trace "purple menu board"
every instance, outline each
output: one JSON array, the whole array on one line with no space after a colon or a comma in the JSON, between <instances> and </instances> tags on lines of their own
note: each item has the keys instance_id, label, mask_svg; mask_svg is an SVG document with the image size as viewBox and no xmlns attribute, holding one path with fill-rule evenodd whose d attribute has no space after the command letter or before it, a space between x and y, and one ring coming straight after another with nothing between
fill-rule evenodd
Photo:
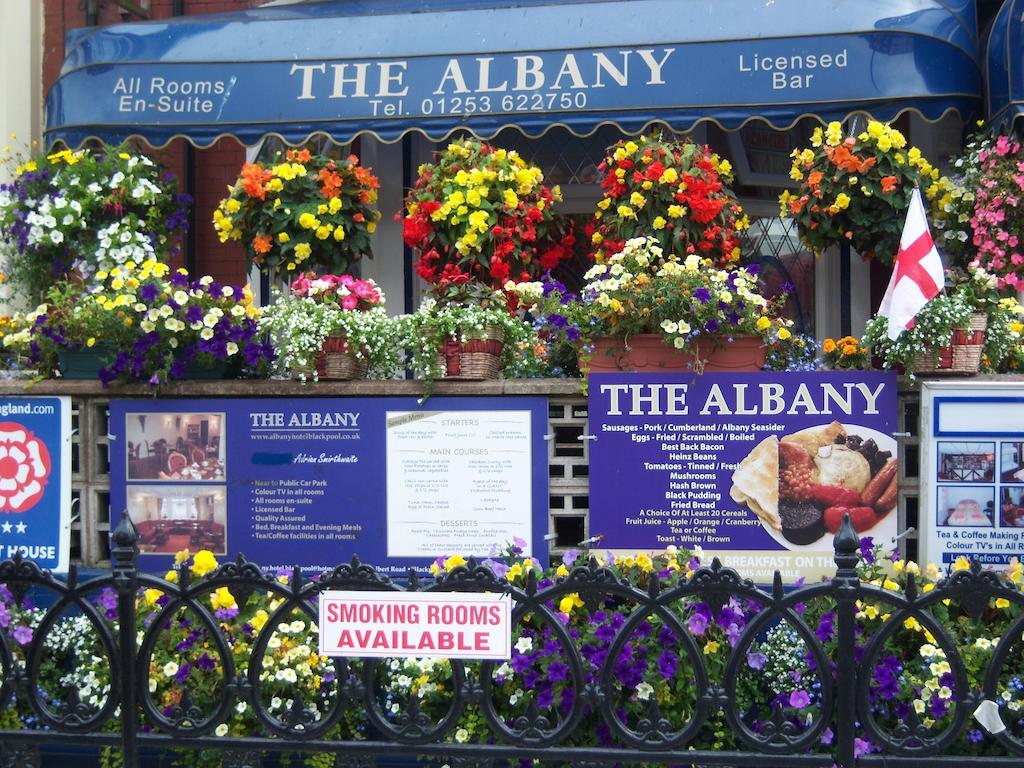
<instances>
[{"instance_id":1,"label":"purple menu board","mask_svg":"<svg viewBox=\"0 0 1024 768\"><path fill-rule=\"evenodd\" d=\"M876 372L804 372L799 373L689 374L593 374L589 380L590 468L590 531L602 537L601 547L620 553L658 550L670 546L700 550L708 563L713 555L755 581L767 582L778 569L787 582L818 579L834 572L833 539L844 514L849 513L859 535L890 544L898 532L896 443L897 391L895 374Z\"/></svg>"}]
</instances>

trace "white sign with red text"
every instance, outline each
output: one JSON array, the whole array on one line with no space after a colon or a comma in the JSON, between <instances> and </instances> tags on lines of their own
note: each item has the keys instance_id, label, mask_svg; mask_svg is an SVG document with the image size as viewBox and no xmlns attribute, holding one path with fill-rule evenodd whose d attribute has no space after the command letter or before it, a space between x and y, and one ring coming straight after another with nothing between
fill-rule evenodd
<instances>
[{"instance_id":1,"label":"white sign with red text","mask_svg":"<svg viewBox=\"0 0 1024 768\"><path fill-rule=\"evenodd\" d=\"M321 595L319 603L320 655L339 657L417 657L434 656L458 659L507 660L511 655L511 596L492 593L419 593L328 591Z\"/></svg>"}]
</instances>

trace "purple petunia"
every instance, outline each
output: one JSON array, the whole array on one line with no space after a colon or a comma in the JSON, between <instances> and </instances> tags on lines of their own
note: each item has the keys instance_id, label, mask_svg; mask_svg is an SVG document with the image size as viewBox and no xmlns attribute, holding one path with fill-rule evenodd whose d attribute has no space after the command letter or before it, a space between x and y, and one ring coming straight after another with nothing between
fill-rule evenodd
<instances>
[{"instance_id":1,"label":"purple petunia","mask_svg":"<svg viewBox=\"0 0 1024 768\"><path fill-rule=\"evenodd\" d=\"M688 620L688 627L691 633L698 636L703 635L708 625L708 620L702 613L693 613Z\"/></svg>"},{"instance_id":2,"label":"purple petunia","mask_svg":"<svg viewBox=\"0 0 1024 768\"><path fill-rule=\"evenodd\" d=\"M32 640L33 634L31 629L23 625L20 625L13 630L12 637L21 645L26 645Z\"/></svg>"},{"instance_id":3,"label":"purple petunia","mask_svg":"<svg viewBox=\"0 0 1024 768\"><path fill-rule=\"evenodd\" d=\"M711 295L708 289L702 287L695 290L694 294L694 298L699 301L703 304L705 304L711 300Z\"/></svg>"},{"instance_id":4,"label":"purple petunia","mask_svg":"<svg viewBox=\"0 0 1024 768\"><path fill-rule=\"evenodd\" d=\"M789 704L792 708L800 709L807 707L810 703L810 696L803 690L797 690L790 693Z\"/></svg>"},{"instance_id":5,"label":"purple petunia","mask_svg":"<svg viewBox=\"0 0 1024 768\"><path fill-rule=\"evenodd\" d=\"M860 538L860 554L865 563L869 565L874 564L874 546L873 537L868 536Z\"/></svg>"},{"instance_id":6,"label":"purple petunia","mask_svg":"<svg viewBox=\"0 0 1024 768\"><path fill-rule=\"evenodd\" d=\"M752 652L747 654L747 663L750 668L756 670L761 670L764 666L767 660L767 656L765 654L757 652Z\"/></svg>"}]
</instances>

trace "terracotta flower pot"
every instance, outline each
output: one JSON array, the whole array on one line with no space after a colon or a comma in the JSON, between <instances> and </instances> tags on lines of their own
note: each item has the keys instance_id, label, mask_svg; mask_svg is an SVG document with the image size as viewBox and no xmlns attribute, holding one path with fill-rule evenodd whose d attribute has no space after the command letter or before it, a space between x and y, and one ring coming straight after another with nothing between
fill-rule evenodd
<instances>
[{"instance_id":1,"label":"terracotta flower pot","mask_svg":"<svg viewBox=\"0 0 1024 768\"><path fill-rule=\"evenodd\" d=\"M765 362L766 348L758 336L740 334L729 337L698 337L694 350L679 350L665 344L660 334L640 334L629 338L628 343L621 337L601 337L596 340L594 352L589 362L589 371L598 373L627 371L644 372L747 372L761 370Z\"/></svg>"}]
</instances>

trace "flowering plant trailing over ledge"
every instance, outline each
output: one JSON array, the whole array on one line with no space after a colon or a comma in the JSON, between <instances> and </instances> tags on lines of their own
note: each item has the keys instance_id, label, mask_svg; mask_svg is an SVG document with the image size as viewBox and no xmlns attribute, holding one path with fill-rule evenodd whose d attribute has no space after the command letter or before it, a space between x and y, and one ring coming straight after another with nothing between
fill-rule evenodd
<instances>
[{"instance_id":1,"label":"flowering plant trailing over ledge","mask_svg":"<svg viewBox=\"0 0 1024 768\"><path fill-rule=\"evenodd\" d=\"M343 274L359 258L372 256L369 237L376 229L381 214L375 207L380 182L369 169L360 166L355 154L341 160L303 150L287 150L283 161L269 164L246 162L236 183L214 213L213 222L222 242L238 240L243 243L250 263L273 273L290 273L315 268Z\"/></svg>"},{"instance_id":2,"label":"flowering plant trailing over ledge","mask_svg":"<svg viewBox=\"0 0 1024 768\"><path fill-rule=\"evenodd\" d=\"M144 381L154 385L185 377L190 362L208 366L231 362L254 367L275 357L272 348L257 338L259 309L253 305L250 290L220 284L208 275L192 280L185 269L174 269L152 259L139 264L130 261L95 274L96 284L90 288L68 283L53 287L46 302L29 315L32 356L43 375L53 374L58 350L105 347L110 355L98 374L102 383Z\"/></svg>"},{"instance_id":3,"label":"flowering plant trailing over ledge","mask_svg":"<svg viewBox=\"0 0 1024 768\"><path fill-rule=\"evenodd\" d=\"M468 338L491 338L494 332L500 333L502 342L501 364L511 378L519 365L536 367L533 358L539 342L535 330L510 310L507 297L483 283L462 277L453 281L443 280L435 284L416 312L400 318L402 336L412 357L412 366L418 377L427 381L425 397L431 393L434 381L447 373L442 367L442 353L445 345L450 339L465 343Z\"/></svg>"},{"instance_id":4,"label":"flowering plant trailing over ledge","mask_svg":"<svg viewBox=\"0 0 1024 768\"><path fill-rule=\"evenodd\" d=\"M871 120L865 130L855 136L844 136L841 122L830 122L825 130L817 126L812 135L810 147L793 151L792 177L798 184L795 192L785 191L780 197L780 216L794 216L803 243L817 255L832 245L848 242L865 258L877 258L890 265L897 252L907 207L915 185L920 188L927 205L931 204L929 216L936 229L944 227L946 194L954 186L930 164L916 147L909 147L902 133L886 124Z\"/></svg>"},{"instance_id":5,"label":"flowering plant trailing over ledge","mask_svg":"<svg viewBox=\"0 0 1024 768\"><path fill-rule=\"evenodd\" d=\"M305 379L307 369L315 381L319 377L315 364L328 337L344 335L348 346L356 357L367 360L370 377L392 378L399 367L402 349L398 323L386 314L384 294L373 280L360 280L347 275L331 275L317 276L309 274L298 277L291 285L290 296L286 297L276 293L272 304L261 311L260 328L268 332L278 355L278 369L285 374L300 371L300 378Z\"/></svg>"},{"instance_id":6,"label":"flowering plant trailing over ledge","mask_svg":"<svg viewBox=\"0 0 1024 768\"><path fill-rule=\"evenodd\" d=\"M660 333L666 345L681 349L692 349L697 338L703 336L725 339L734 334L754 334L770 345L792 338L791 321L776 316L785 296L769 300L759 293L758 267L754 265L729 270L716 268L711 258L691 254L682 259L665 251L654 237L638 237L626 241L621 249L607 257L606 262L593 265L585 276L587 280L579 298L569 298L542 280L505 286L554 335L589 345L596 337L610 335L628 337L644 333Z\"/></svg>"},{"instance_id":7,"label":"flowering plant trailing over ledge","mask_svg":"<svg viewBox=\"0 0 1024 768\"><path fill-rule=\"evenodd\" d=\"M870 369L870 358L867 346L860 339L850 336L846 336L838 339L826 338L822 343L822 362L824 367L830 370L859 370Z\"/></svg>"},{"instance_id":8,"label":"flowering plant trailing over ledge","mask_svg":"<svg viewBox=\"0 0 1024 768\"><path fill-rule=\"evenodd\" d=\"M473 138L451 142L432 164L420 165L419 176L405 200L403 235L406 244L417 252L416 271L419 276L430 283L467 276L501 287L509 278L526 279L551 269L572 257L575 240L568 221L555 212L554 203L562 201L559 189L544 187L541 169L527 164L516 152L499 149Z\"/></svg>"},{"instance_id":9,"label":"flowering plant trailing over ledge","mask_svg":"<svg viewBox=\"0 0 1024 768\"><path fill-rule=\"evenodd\" d=\"M151 258L165 259L174 253L177 239L187 230L187 208L192 200L186 195L174 193L174 177L126 144L121 146L37 154L27 159L4 151L0 157L10 167L12 182L0 185L0 236L8 248L5 269L11 282L25 293L20 298L31 304L40 302L51 284L72 272L89 280L97 270L107 270L130 261L141 263Z\"/></svg>"},{"instance_id":10,"label":"flowering plant trailing over ledge","mask_svg":"<svg viewBox=\"0 0 1024 768\"><path fill-rule=\"evenodd\" d=\"M665 253L684 258L689 255L710 259L715 266L724 267L738 262L740 233L750 225L729 185L732 178L730 164L711 151L688 140L665 140L658 136L642 136L635 140L622 140L607 150L607 155L597 168L605 175L600 185L604 191L590 232L597 262L603 263L620 250L626 241L640 237L653 237Z\"/></svg>"}]
</instances>

